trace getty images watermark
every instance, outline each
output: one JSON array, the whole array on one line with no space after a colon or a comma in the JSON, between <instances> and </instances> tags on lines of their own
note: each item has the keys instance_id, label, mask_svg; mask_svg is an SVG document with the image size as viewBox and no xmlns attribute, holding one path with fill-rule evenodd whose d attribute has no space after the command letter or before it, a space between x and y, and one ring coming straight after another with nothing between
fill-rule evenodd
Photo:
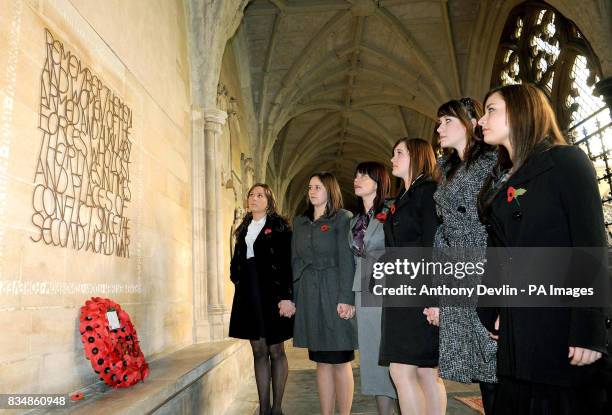
<instances>
[{"instance_id":1,"label":"getty images watermark","mask_svg":"<svg viewBox=\"0 0 612 415\"><path fill-rule=\"evenodd\" d=\"M563 248L393 248L372 253L361 259L361 294L363 306L410 307L424 307L438 305L461 306L475 305L491 307L612 307L610 292L610 274L608 268L607 249L603 247Z\"/></svg>"}]
</instances>

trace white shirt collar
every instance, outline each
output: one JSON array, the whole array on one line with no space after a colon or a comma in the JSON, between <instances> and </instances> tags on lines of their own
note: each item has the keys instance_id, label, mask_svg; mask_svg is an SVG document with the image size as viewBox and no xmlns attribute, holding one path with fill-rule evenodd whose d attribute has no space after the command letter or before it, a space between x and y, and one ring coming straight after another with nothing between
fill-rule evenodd
<instances>
[{"instance_id":1,"label":"white shirt collar","mask_svg":"<svg viewBox=\"0 0 612 415\"><path fill-rule=\"evenodd\" d=\"M252 223L259 225L265 223L265 222L267 218L267 216L265 216L259 220L252 219Z\"/></svg>"}]
</instances>

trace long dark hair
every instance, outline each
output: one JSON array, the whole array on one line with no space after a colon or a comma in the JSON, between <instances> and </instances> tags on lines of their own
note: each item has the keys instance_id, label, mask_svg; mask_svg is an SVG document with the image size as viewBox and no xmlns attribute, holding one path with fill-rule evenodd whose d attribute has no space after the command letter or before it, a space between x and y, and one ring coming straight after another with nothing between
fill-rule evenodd
<instances>
[{"instance_id":1,"label":"long dark hair","mask_svg":"<svg viewBox=\"0 0 612 415\"><path fill-rule=\"evenodd\" d=\"M246 195L245 200L245 207L248 207L248 198L256 187L260 187L264 190L264 194L266 198L267 202L267 207L266 211L267 215L272 216L277 216L282 218L277 212L277 207L276 200L274 194L272 190L267 184L261 183L254 183L250 188ZM237 236L251 223L252 219L252 212L247 212L244 217L242 221L233 234Z\"/></svg>"},{"instance_id":2,"label":"long dark hair","mask_svg":"<svg viewBox=\"0 0 612 415\"><path fill-rule=\"evenodd\" d=\"M374 212L379 212L382 208L386 199L390 196L391 183L389 175L385 166L380 163L373 161L360 162L355 170L354 177L356 177L358 173L367 174L377 185L376 196L373 203ZM365 209L363 201L361 197L357 197L359 213L365 213Z\"/></svg>"},{"instance_id":3,"label":"long dark hair","mask_svg":"<svg viewBox=\"0 0 612 415\"><path fill-rule=\"evenodd\" d=\"M531 155L551 146L568 144L566 140L561 133L557 123L556 117L548 98L539 88L531 84L515 84L494 88L487 93L484 100L485 106L490 96L496 93L501 95L506 105L506 116L510 132L509 140L513 150L514 161L512 161L506 148L499 146L499 153L498 162L493 172L485 182L478 197L478 209L481 220L485 221L490 212L491 206L496 194L503 186L502 179L505 171L512 168L516 171L526 162Z\"/></svg>"},{"instance_id":4,"label":"long dark hair","mask_svg":"<svg viewBox=\"0 0 612 415\"><path fill-rule=\"evenodd\" d=\"M343 200L339 184L337 180L333 174L328 172L317 172L310 175L309 182L313 177L317 177L322 183L327 193L327 201L325 211L323 215L325 217L330 217L337 213L337 211L343 207ZM313 220L314 218L314 205L311 203L307 191L306 198L307 207L304 215Z\"/></svg>"},{"instance_id":5,"label":"long dark hair","mask_svg":"<svg viewBox=\"0 0 612 415\"><path fill-rule=\"evenodd\" d=\"M563 145L568 144L558 126L555 114L548 98L544 92L533 84L526 83L502 86L490 90L486 95L484 100L485 104L491 95L499 92L506 105L506 116L510 131L509 139L513 150L514 161L510 160L508 151L500 145L499 152L499 165L504 168L514 167L514 171L518 170L533 153L541 142L546 141L552 145Z\"/></svg>"},{"instance_id":6,"label":"long dark hair","mask_svg":"<svg viewBox=\"0 0 612 415\"><path fill-rule=\"evenodd\" d=\"M493 146L488 145L483 141L481 129L479 125L474 126L472 120L478 121L484 114L482 105L476 100L468 97L457 100L451 100L441 105L438 110L437 114L438 118L446 116L456 117L466 129L467 142L465 147L463 159L468 170L474 161L485 152L493 150ZM446 179L451 180L462 161L457 152L453 149L445 149L444 152L449 155L447 163L444 167L444 174ZM436 137L439 141L439 135L436 130Z\"/></svg>"}]
</instances>

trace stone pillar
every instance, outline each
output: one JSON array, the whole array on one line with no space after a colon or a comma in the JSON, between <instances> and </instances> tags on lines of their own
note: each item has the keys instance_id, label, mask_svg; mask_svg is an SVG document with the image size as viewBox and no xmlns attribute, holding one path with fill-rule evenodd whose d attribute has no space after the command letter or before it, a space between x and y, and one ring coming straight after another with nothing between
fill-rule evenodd
<instances>
[{"instance_id":1,"label":"stone pillar","mask_svg":"<svg viewBox=\"0 0 612 415\"><path fill-rule=\"evenodd\" d=\"M601 80L595 84L595 88L594 90L595 94L601 96L607 105L612 115L612 76L605 79Z\"/></svg>"},{"instance_id":2,"label":"stone pillar","mask_svg":"<svg viewBox=\"0 0 612 415\"><path fill-rule=\"evenodd\" d=\"M226 336L226 330L229 322L227 316L228 309L223 302L224 294L223 265L218 260L221 256L221 241L223 241L223 229L218 225L221 212L221 181L220 164L218 158L218 143L223 126L227 118L227 113L215 108L203 109L204 123L204 144L205 160L206 226L207 288L208 298L208 317L210 328L210 340L220 339Z\"/></svg>"},{"instance_id":3,"label":"stone pillar","mask_svg":"<svg viewBox=\"0 0 612 415\"><path fill-rule=\"evenodd\" d=\"M192 178L193 210L193 263L194 295L194 341L198 343L210 340L210 329L208 319L207 252L207 237L206 208L207 196L206 190L205 137L204 120L201 109L193 109L191 118L192 130Z\"/></svg>"},{"instance_id":4,"label":"stone pillar","mask_svg":"<svg viewBox=\"0 0 612 415\"><path fill-rule=\"evenodd\" d=\"M242 172L243 193L247 192L254 183L255 170L254 163L253 159L249 157L244 157L244 155L241 157L242 165L241 164ZM247 195L244 194L243 197Z\"/></svg>"}]
</instances>

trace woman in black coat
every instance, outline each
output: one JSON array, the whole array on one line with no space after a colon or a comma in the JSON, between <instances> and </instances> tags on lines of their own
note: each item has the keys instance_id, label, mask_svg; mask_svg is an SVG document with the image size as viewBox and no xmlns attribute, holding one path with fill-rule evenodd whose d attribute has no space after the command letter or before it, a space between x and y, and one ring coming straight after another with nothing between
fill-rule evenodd
<instances>
[{"instance_id":1,"label":"woman in black coat","mask_svg":"<svg viewBox=\"0 0 612 415\"><path fill-rule=\"evenodd\" d=\"M581 149L566 145L557 125L553 111L545 94L533 85L511 85L489 91L485 99L485 115L479 120L486 143L500 146L500 159L497 169L484 185L480 197L480 213L489 235L488 245L494 247L603 247L607 245L601 204L595 172L591 162ZM494 414L557 414L602 414L601 406L605 396L600 375L602 353L606 355L606 318L603 307L561 308L501 307L497 309L478 309L483 325L493 332L499 327L498 348L498 371L499 383ZM585 279L599 274L590 270L603 270L603 257L582 261L578 276L571 264L577 259L573 254L568 268L559 274L559 285L565 275ZM527 261L523 256L514 267L521 266Z\"/></svg>"},{"instance_id":2,"label":"woman in black coat","mask_svg":"<svg viewBox=\"0 0 612 415\"><path fill-rule=\"evenodd\" d=\"M401 411L403 415L444 414L446 407L446 398L444 386L437 373L439 346L438 327L429 324L421 307L383 307L379 364L389 366L390 375L396 387ZM394 145L392 163L394 176L402 179L403 184L384 224L385 244L386 248L409 247L432 247L438 223L433 195L438 185L434 179L436 168L435 156L430 143L421 139L409 139L403 138Z\"/></svg>"},{"instance_id":3,"label":"woman in black coat","mask_svg":"<svg viewBox=\"0 0 612 415\"><path fill-rule=\"evenodd\" d=\"M230 277L235 286L235 291L230 321L229 336L249 340L253 351L255 372L260 404L260 414L281 414L282 399L288 373L288 365L283 342L292 337L295 308L292 301L291 230L286 220L276 213L276 205L273 193L267 185L259 183L252 186L248 194L248 212L235 233L236 237L235 249L231 262ZM273 406L269 401L270 379L273 387Z\"/></svg>"}]
</instances>

